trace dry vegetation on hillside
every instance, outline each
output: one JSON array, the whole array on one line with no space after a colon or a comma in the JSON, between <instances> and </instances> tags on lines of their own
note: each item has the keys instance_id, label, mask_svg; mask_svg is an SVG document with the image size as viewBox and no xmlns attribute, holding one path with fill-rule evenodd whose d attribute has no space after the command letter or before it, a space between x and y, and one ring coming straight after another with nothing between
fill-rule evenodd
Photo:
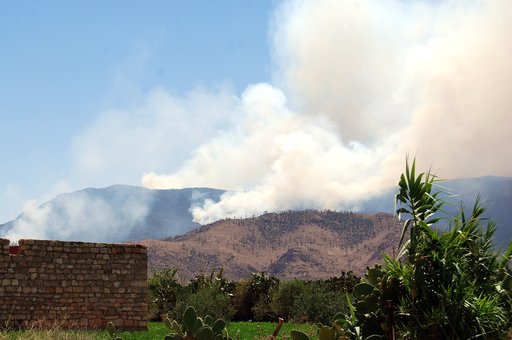
<instances>
[{"instance_id":1,"label":"dry vegetation on hillside","mask_svg":"<svg viewBox=\"0 0 512 340\"><path fill-rule=\"evenodd\" d=\"M277 213L270 213L257 217L242 219L228 219L215 222L181 236L159 241L149 240L141 242L149 248L149 269L152 271L164 268L178 268L181 279L186 280L200 273L207 273L222 266L228 279L238 279L248 277L251 273L264 271L280 278L325 278L338 275L343 271L352 271L361 275L366 268L378 262L383 252L392 254L399 238L400 225L391 215L382 213L373 215L349 212L319 211L288 211Z\"/></svg>"}]
</instances>

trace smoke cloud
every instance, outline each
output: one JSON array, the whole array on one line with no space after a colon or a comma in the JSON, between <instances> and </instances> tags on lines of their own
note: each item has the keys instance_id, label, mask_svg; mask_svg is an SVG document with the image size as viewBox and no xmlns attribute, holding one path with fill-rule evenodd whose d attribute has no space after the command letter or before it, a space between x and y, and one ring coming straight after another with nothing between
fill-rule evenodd
<instances>
[{"instance_id":1,"label":"smoke cloud","mask_svg":"<svg viewBox=\"0 0 512 340\"><path fill-rule=\"evenodd\" d=\"M59 195L53 200L40 206L34 201L28 202L24 208L24 213L15 221L13 226L4 237L14 241L24 238L68 240L100 242L117 241L127 239L134 226L143 221L148 211L152 196L149 191L132 191L123 186L107 188L109 197L98 195L95 189L87 189L68 194Z\"/></svg>"},{"instance_id":2,"label":"smoke cloud","mask_svg":"<svg viewBox=\"0 0 512 340\"><path fill-rule=\"evenodd\" d=\"M511 122L512 99L507 93L512 74L509 60L512 53L512 46L507 43L509 31L512 27L511 15L512 3L506 0L434 1L288 1L276 12L275 19L274 49L279 69L278 77L295 107L305 114L322 112L336 123L343 141L357 140L371 147L382 143L390 133L402 134L397 150L404 155L403 150L416 154L428 164L440 167L443 176L456 177L487 174L508 175L512 174L512 161L503 157L511 152L504 140Z\"/></svg>"},{"instance_id":3,"label":"smoke cloud","mask_svg":"<svg viewBox=\"0 0 512 340\"><path fill-rule=\"evenodd\" d=\"M184 187L194 185L217 186L235 191L224 195L219 203L208 202L192 210L196 220L203 223L229 216L246 216L273 210L307 208L356 209L360 202L393 183L402 168L406 153L415 155L426 165L432 164L435 171L445 177L458 177L512 174L510 148L504 139L512 122L512 98L507 92L512 76L510 61L512 46L507 43L511 26L512 3L506 0L490 1L481 0L436 2L416 1L311 1L291 0L278 7L273 17L271 34L276 67L274 85L266 84L250 85L242 95L234 111L240 119L230 129L200 145L180 169L168 175L149 173L142 178L143 185L154 188Z\"/></svg>"},{"instance_id":4,"label":"smoke cloud","mask_svg":"<svg viewBox=\"0 0 512 340\"><path fill-rule=\"evenodd\" d=\"M191 152L205 139L213 138L226 126L231 124L235 98L230 87L222 86L215 89L196 88L183 95L173 94L162 88L153 89L139 105L133 105L126 108L102 112L97 119L76 137L70 147L72 164L68 177L41 198L27 201L23 207L23 214L2 230L3 236L15 241L21 238L97 241L124 240L146 216L152 204L152 195L135 195L130 191L117 190L113 200L93 194L94 190L90 189L60 196L53 205L51 200L58 194L89 186L93 183L100 188L114 184L139 183L141 174L149 169L176 169L189 157ZM201 205L198 198L193 202L194 206ZM169 230L169 235L175 234L177 230Z\"/></svg>"},{"instance_id":5,"label":"smoke cloud","mask_svg":"<svg viewBox=\"0 0 512 340\"><path fill-rule=\"evenodd\" d=\"M268 211L309 208L358 209L364 201L393 185L403 167L405 155L417 156L422 168L432 165L434 172L445 178L493 175L512 176L511 147L506 140L512 121L512 97L509 89L512 82L512 46L509 35L512 30L512 2L508 0L425 1L381 0L342 1L334 0L290 0L281 2L272 16L269 34L274 65L272 79L267 83L249 84L241 95L226 87L218 89L196 89L184 95L173 94L164 89L153 89L140 105L102 113L74 142L71 148L73 165L67 180L77 186L89 186L92 178L97 186L140 181L148 188L214 187L229 190L219 202L197 200L191 208L196 222L205 223L226 217L255 215ZM126 217L114 214L105 202L86 196L68 202L60 223L48 226L52 208L29 206L25 217L8 236L93 240L107 235L113 230L123 233L122 224L128 220L137 221L144 217L148 204L144 197L126 203Z\"/></svg>"},{"instance_id":6,"label":"smoke cloud","mask_svg":"<svg viewBox=\"0 0 512 340\"><path fill-rule=\"evenodd\" d=\"M226 216L247 216L259 214L266 210L280 210L294 208L344 208L349 209L357 207L357 202L364 195L382 186L382 175L378 170L386 160L386 155L393 150L391 145L382 145L372 150L357 142L343 145L334 126L326 117L301 115L288 110L284 94L278 89L267 84L257 84L249 87L244 93L237 108L239 116L243 118L235 128L200 146L180 171L172 175L146 174L142 180L144 185L153 188L169 187L204 186L227 188L234 191L223 195L220 203L207 202L203 207L193 207L193 215L199 223L210 222Z\"/></svg>"}]
</instances>

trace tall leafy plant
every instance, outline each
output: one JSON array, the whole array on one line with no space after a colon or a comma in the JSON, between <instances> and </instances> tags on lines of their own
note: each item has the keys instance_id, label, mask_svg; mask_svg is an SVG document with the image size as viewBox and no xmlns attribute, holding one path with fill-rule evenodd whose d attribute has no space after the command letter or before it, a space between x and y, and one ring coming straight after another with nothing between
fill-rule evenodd
<instances>
[{"instance_id":1,"label":"tall leafy plant","mask_svg":"<svg viewBox=\"0 0 512 340\"><path fill-rule=\"evenodd\" d=\"M448 219L448 229L435 226L440 221L436 214L445 202L439 198L439 192L434 191L435 176L428 173L415 174L415 160L412 165L406 164L406 172L400 177L397 201L400 205L396 212L407 215L402 235L409 231L410 238L407 242L402 241L400 255L408 254L408 259L400 266L397 262L400 258L393 260L387 257L387 275L396 278L404 288L400 303L401 327L404 334L416 338L430 337L443 338L499 337L510 325L510 274L509 262L512 251L512 242L502 256L493 246L493 236L496 229L495 222L484 219L485 208L478 197L468 217L461 206L459 214Z\"/></svg>"},{"instance_id":2,"label":"tall leafy plant","mask_svg":"<svg viewBox=\"0 0 512 340\"><path fill-rule=\"evenodd\" d=\"M414 160L410 167L408 160L406 163L406 172L400 176L400 180L398 184L398 191L396 195L396 202L399 206L396 212L398 213L399 219L404 215L407 217L404 223L399 244L399 249L397 259L399 259L407 253L409 254L409 261L414 264L416 250L423 235L430 232L434 224L439 221L439 217L434 217L435 213L440 210L444 202L438 198L439 192L434 192L434 184L438 181L435 175L429 172L420 174L416 176L416 165ZM406 236L409 231L409 239L406 240Z\"/></svg>"},{"instance_id":3,"label":"tall leafy plant","mask_svg":"<svg viewBox=\"0 0 512 340\"><path fill-rule=\"evenodd\" d=\"M406 172L400 176L396 198L398 215L405 218L399 245L400 250L396 258L385 256L385 265L381 271L372 270L365 277L362 283L354 288L355 298L351 315L342 318L342 324L350 324L351 329L360 329L363 337L386 338L391 327L386 306L393 305L394 327L400 339L500 339L512 325L512 271L510 267L512 256L512 241L504 252L495 250L493 240L496 224L484 218L485 208L478 197L469 215L461 208L457 215L441 220L438 215L445 203L436 189L437 178L429 172L417 174L415 160L412 164L406 163Z\"/></svg>"}]
</instances>

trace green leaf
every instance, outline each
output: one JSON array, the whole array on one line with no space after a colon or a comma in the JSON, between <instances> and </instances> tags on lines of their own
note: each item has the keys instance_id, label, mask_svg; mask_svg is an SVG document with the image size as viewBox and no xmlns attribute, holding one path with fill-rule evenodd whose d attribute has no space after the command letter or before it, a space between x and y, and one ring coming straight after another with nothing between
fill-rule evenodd
<instances>
[{"instance_id":1,"label":"green leaf","mask_svg":"<svg viewBox=\"0 0 512 340\"><path fill-rule=\"evenodd\" d=\"M187 332L193 332L197 319L197 314L194 308L190 306L188 306L185 311L183 315L183 325L184 325Z\"/></svg>"},{"instance_id":2,"label":"green leaf","mask_svg":"<svg viewBox=\"0 0 512 340\"><path fill-rule=\"evenodd\" d=\"M210 326L204 325L204 326L200 328L197 332L195 336L197 339L198 340L213 340L214 336L213 332Z\"/></svg>"},{"instance_id":3,"label":"green leaf","mask_svg":"<svg viewBox=\"0 0 512 340\"><path fill-rule=\"evenodd\" d=\"M369 282L373 285L377 285L382 277L383 275L383 271L379 268L373 268L369 269L366 275Z\"/></svg>"},{"instance_id":4,"label":"green leaf","mask_svg":"<svg viewBox=\"0 0 512 340\"><path fill-rule=\"evenodd\" d=\"M336 331L334 327L324 326L320 326L320 327L318 330L318 334L319 340L333 340L335 339Z\"/></svg>"},{"instance_id":5,"label":"green leaf","mask_svg":"<svg viewBox=\"0 0 512 340\"><path fill-rule=\"evenodd\" d=\"M184 334L180 326L176 320L173 320L171 324L172 330L174 330L178 335L183 336L184 336Z\"/></svg>"},{"instance_id":6,"label":"green leaf","mask_svg":"<svg viewBox=\"0 0 512 340\"><path fill-rule=\"evenodd\" d=\"M374 286L370 284L365 282L361 282L354 287L353 291L353 295L358 298L361 298L371 294L373 292L374 288Z\"/></svg>"},{"instance_id":7,"label":"green leaf","mask_svg":"<svg viewBox=\"0 0 512 340\"><path fill-rule=\"evenodd\" d=\"M213 320L211 316L210 315L206 315L204 319L204 323L210 326L212 326L213 322Z\"/></svg>"},{"instance_id":8,"label":"green leaf","mask_svg":"<svg viewBox=\"0 0 512 340\"><path fill-rule=\"evenodd\" d=\"M193 328L192 333L195 334L204 326L205 326L203 321L202 318L198 317L197 316L196 322Z\"/></svg>"},{"instance_id":9,"label":"green leaf","mask_svg":"<svg viewBox=\"0 0 512 340\"><path fill-rule=\"evenodd\" d=\"M222 331L226 326L226 322L220 318L213 323L212 329L216 335L217 334L222 333Z\"/></svg>"},{"instance_id":10,"label":"green leaf","mask_svg":"<svg viewBox=\"0 0 512 340\"><path fill-rule=\"evenodd\" d=\"M164 320L164 324L169 330L173 330L172 326L172 322L170 318L168 317L167 316Z\"/></svg>"},{"instance_id":11,"label":"green leaf","mask_svg":"<svg viewBox=\"0 0 512 340\"><path fill-rule=\"evenodd\" d=\"M290 333L291 339L294 340L309 340L309 336L306 334L300 331L296 330L291 330Z\"/></svg>"},{"instance_id":12,"label":"green leaf","mask_svg":"<svg viewBox=\"0 0 512 340\"><path fill-rule=\"evenodd\" d=\"M165 335L164 340L184 340L184 337L180 335L176 334L171 334L166 336Z\"/></svg>"}]
</instances>

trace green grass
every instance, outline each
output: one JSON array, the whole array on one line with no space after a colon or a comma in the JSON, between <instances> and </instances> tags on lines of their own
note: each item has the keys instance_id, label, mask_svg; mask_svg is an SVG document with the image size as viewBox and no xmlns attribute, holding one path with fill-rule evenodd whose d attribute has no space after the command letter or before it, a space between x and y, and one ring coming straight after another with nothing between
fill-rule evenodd
<instances>
[{"instance_id":1,"label":"green grass","mask_svg":"<svg viewBox=\"0 0 512 340\"><path fill-rule=\"evenodd\" d=\"M228 325L228 331L231 336L235 336L239 330L240 338L242 340L264 339L273 333L278 323L258 322L233 322ZM303 331L304 332L311 336L316 334L317 326L313 324L284 323L278 335L278 339L289 339L289 332L294 329Z\"/></svg>"},{"instance_id":2,"label":"green grass","mask_svg":"<svg viewBox=\"0 0 512 340\"><path fill-rule=\"evenodd\" d=\"M32 329L25 331L0 331L0 340L44 340L48 339L63 340L96 340L111 339L107 331L66 331L57 329L41 330ZM228 331L231 336L235 336L239 332L241 340L255 340L264 339L272 334L278 323L258 322L232 322L228 324ZM162 339L170 332L163 323L151 322L148 325L148 331L128 332L120 332L119 335L123 340L157 340ZM317 325L311 324L284 323L279 333L278 339L289 339L289 334L290 330L295 329L300 330L312 336L316 334Z\"/></svg>"}]
</instances>

